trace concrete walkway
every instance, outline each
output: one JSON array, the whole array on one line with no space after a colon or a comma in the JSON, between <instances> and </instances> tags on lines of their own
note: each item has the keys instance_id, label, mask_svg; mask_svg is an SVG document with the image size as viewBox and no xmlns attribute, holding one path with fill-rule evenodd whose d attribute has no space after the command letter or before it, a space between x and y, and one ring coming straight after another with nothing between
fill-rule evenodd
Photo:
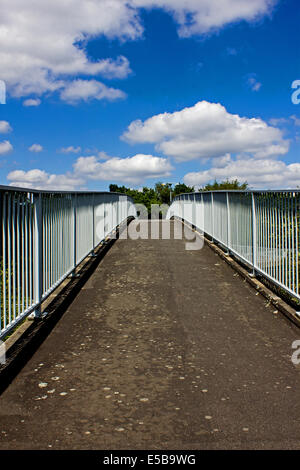
<instances>
[{"instance_id":1,"label":"concrete walkway","mask_svg":"<svg viewBox=\"0 0 300 470\"><path fill-rule=\"evenodd\" d=\"M300 370L291 363L291 343L300 337L300 331L271 307L225 263L206 246L200 251L186 251L183 240L118 240L43 344L0 398L0 449L263 449L296 449L300 447Z\"/></svg>"}]
</instances>

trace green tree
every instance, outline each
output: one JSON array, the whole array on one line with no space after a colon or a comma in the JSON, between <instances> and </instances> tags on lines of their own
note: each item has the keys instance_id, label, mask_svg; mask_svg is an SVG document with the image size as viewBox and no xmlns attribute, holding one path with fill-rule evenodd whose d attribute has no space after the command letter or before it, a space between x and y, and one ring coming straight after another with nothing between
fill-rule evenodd
<instances>
[{"instance_id":1,"label":"green tree","mask_svg":"<svg viewBox=\"0 0 300 470\"><path fill-rule=\"evenodd\" d=\"M151 212L151 204L160 204L160 201L156 192L153 188L144 187L142 190L131 189L124 186L119 186L115 184L112 184L109 186L110 192L118 192L126 194L132 198L135 204L143 204L147 208L149 215Z\"/></svg>"},{"instance_id":2,"label":"green tree","mask_svg":"<svg viewBox=\"0 0 300 470\"><path fill-rule=\"evenodd\" d=\"M229 181L228 179L218 183L216 179L213 184L208 184L201 189L201 191L206 191L227 190L245 190L249 187L247 182L242 183L237 180L237 179Z\"/></svg>"},{"instance_id":3,"label":"green tree","mask_svg":"<svg viewBox=\"0 0 300 470\"><path fill-rule=\"evenodd\" d=\"M113 192L126 193L127 191L129 189L124 186L120 186L120 188L118 185L114 184L110 184L109 189L110 192Z\"/></svg>"},{"instance_id":4,"label":"green tree","mask_svg":"<svg viewBox=\"0 0 300 470\"><path fill-rule=\"evenodd\" d=\"M172 190L172 184L170 183L163 183L159 182L155 184L155 191L157 195L158 200L160 204L170 204L170 194Z\"/></svg>"},{"instance_id":5,"label":"green tree","mask_svg":"<svg viewBox=\"0 0 300 470\"><path fill-rule=\"evenodd\" d=\"M195 191L194 187L190 187L186 185L183 183L177 183L174 188L173 191L173 196L174 196L185 193L191 193Z\"/></svg>"}]
</instances>

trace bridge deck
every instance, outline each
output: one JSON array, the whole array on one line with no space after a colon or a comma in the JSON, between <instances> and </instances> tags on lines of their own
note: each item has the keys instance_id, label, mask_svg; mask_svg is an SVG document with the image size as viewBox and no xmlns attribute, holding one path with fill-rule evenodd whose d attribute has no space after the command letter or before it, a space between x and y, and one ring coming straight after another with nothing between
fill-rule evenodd
<instances>
[{"instance_id":1,"label":"bridge deck","mask_svg":"<svg viewBox=\"0 0 300 470\"><path fill-rule=\"evenodd\" d=\"M0 448L5 449L128 449L299 448L300 430L300 371L290 362L292 341L300 338L299 330L268 306L263 298L207 247L199 251L186 251L183 240L118 240L47 339L0 398Z\"/></svg>"}]
</instances>

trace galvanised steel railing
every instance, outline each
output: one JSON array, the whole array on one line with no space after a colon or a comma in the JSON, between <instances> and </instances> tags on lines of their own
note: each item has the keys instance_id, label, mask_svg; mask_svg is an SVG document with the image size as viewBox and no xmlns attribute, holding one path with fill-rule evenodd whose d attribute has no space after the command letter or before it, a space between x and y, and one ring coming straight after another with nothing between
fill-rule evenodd
<instances>
[{"instance_id":1,"label":"galvanised steel railing","mask_svg":"<svg viewBox=\"0 0 300 470\"><path fill-rule=\"evenodd\" d=\"M62 281L74 271L84 258L93 252L97 245L113 232L115 228L130 216L137 216L132 199L123 194L96 192L49 192L0 186L0 216L2 224L0 254L0 339L7 335L16 325L32 312L37 316L41 316L41 304Z\"/></svg>"},{"instance_id":2,"label":"galvanised steel railing","mask_svg":"<svg viewBox=\"0 0 300 470\"><path fill-rule=\"evenodd\" d=\"M259 273L299 300L299 244L300 190L284 190L282 191L218 191L183 194L175 198L168 212L167 218L176 217L183 219L190 223L219 243L230 253L237 257L253 268L253 274Z\"/></svg>"}]
</instances>

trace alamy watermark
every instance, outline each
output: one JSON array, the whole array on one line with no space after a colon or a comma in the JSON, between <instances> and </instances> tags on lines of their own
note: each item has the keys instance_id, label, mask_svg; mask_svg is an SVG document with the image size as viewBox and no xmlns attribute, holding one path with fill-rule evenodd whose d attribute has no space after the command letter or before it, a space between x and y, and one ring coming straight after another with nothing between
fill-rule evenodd
<instances>
[{"instance_id":1,"label":"alamy watermark","mask_svg":"<svg viewBox=\"0 0 300 470\"><path fill-rule=\"evenodd\" d=\"M296 90L292 93L292 95L291 99L293 104L297 105L300 104L300 80L294 80L292 84L291 88Z\"/></svg>"},{"instance_id":2,"label":"alamy watermark","mask_svg":"<svg viewBox=\"0 0 300 470\"><path fill-rule=\"evenodd\" d=\"M179 204L172 208L165 204L152 204L151 207L150 219L147 208L142 204L135 204L134 208L136 219L123 230L119 236L120 239L143 240L154 240L158 239L165 240L171 239L180 240L185 240L185 249L189 251L202 249L204 242L203 235L200 230L194 231L192 227L203 227L202 214L193 213L193 204L186 202L183 207ZM110 227L115 226L114 222L117 218L117 212L113 206L108 213L104 204L98 206L95 212L97 220L96 227L97 237L101 240L105 238L105 234L110 233ZM178 223L173 223L171 219L175 217L186 220L190 225ZM116 237L116 233L112 237Z\"/></svg>"},{"instance_id":3,"label":"alamy watermark","mask_svg":"<svg viewBox=\"0 0 300 470\"><path fill-rule=\"evenodd\" d=\"M6 362L6 347L4 342L0 341L0 365L4 365Z\"/></svg>"},{"instance_id":4,"label":"alamy watermark","mask_svg":"<svg viewBox=\"0 0 300 470\"><path fill-rule=\"evenodd\" d=\"M292 355L291 360L294 365L299 365L300 363L300 340L295 340L292 344L292 349L296 349L295 350Z\"/></svg>"}]
</instances>

